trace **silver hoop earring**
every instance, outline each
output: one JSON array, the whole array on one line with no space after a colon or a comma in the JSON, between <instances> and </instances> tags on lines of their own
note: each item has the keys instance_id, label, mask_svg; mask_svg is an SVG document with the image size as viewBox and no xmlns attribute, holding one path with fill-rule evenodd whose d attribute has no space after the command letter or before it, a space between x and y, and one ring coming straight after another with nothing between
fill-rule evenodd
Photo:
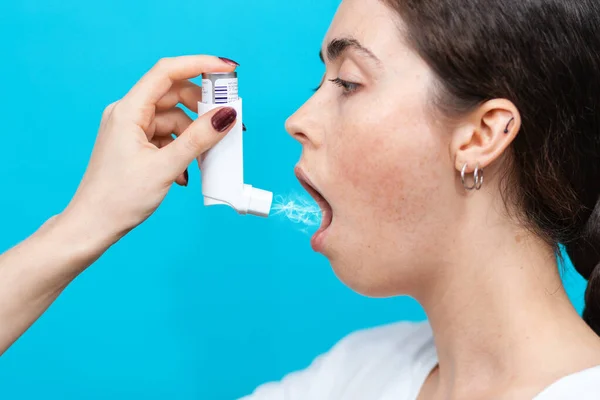
<instances>
[{"instance_id":1,"label":"silver hoop earring","mask_svg":"<svg viewBox=\"0 0 600 400\"><path fill-rule=\"evenodd\" d=\"M461 180L463 185L465 189L469 191L474 190L480 190L482 187L484 179L483 169L479 167L479 163L477 163L474 173L474 182L472 186L467 186L466 181L466 170L468 166L468 163L465 163L462 169L461 174Z\"/></svg>"}]
</instances>

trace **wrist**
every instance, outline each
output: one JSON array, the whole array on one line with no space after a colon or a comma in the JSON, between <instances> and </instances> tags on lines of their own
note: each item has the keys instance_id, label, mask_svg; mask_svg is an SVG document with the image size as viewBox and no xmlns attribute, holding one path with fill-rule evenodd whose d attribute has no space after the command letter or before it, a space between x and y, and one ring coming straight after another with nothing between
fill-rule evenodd
<instances>
[{"instance_id":1,"label":"wrist","mask_svg":"<svg viewBox=\"0 0 600 400\"><path fill-rule=\"evenodd\" d=\"M119 239L119 236L111 231L102 221L86 213L81 213L74 209L67 208L66 210L50 219L40 230L39 234L47 236L47 238L58 249L64 252L69 258L69 264L80 270L84 269L96 260Z\"/></svg>"}]
</instances>

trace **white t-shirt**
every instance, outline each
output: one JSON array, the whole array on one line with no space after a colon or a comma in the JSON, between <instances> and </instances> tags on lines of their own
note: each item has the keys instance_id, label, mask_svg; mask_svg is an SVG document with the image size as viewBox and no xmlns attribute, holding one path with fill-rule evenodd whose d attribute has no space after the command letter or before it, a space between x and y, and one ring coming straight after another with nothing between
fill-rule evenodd
<instances>
[{"instance_id":1,"label":"white t-shirt","mask_svg":"<svg viewBox=\"0 0 600 400\"><path fill-rule=\"evenodd\" d=\"M431 329L428 323L398 323L381 327L356 332L348 336L338 343L328 352L319 356L307 369L287 375L281 382L264 384L251 395L240 400L416 400L424 382L438 362ZM600 366L562 378L544 390L533 400L559 400L568 399L587 400L600 400Z\"/></svg>"}]
</instances>

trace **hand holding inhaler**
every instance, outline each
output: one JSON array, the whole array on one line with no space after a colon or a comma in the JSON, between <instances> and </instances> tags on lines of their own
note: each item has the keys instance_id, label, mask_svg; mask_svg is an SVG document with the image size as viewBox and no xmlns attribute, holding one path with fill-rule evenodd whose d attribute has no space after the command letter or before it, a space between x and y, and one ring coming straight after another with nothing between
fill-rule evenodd
<instances>
[{"instance_id":1,"label":"hand holding inhaler","mask_svg":"<svg viewBox=\"0 0 600 400\"><path fill-rule=\"evenodd\" d=\"M233 72L238 64L230 60L209 56L185 56L160 60L127 94L124 98L108 106L103 115L96 143L85 175L73 199L60 218L74 219L83 224L109 246L150 216L162 201L174 182L187 186L187 168L191 162L216 144L236 125L237 113L233 107L216 107L193 121L176 105L180 104L197 113L203 90L188 80L207 72Z\"/></svg>"},{"instance_id":2,"label":"hand holding inhaler","mask_svg":"<svg viewBox=\"0 0 600 400\"><path fill-rule=\"evenodd\" d=\"M188 80L204 73L233 73L238 64L230 60L207 56L187 56L161 60L120 100L106 108L87 170L75 195L65 210L50 220L29 238L0 256L0 355L40 316L70 282L97 259L108 248L153 213L174 183L188 186L187 167L197 158L203 169L203 192L206 204L229 204L239 212L266 216L269 212L272 195L243 184L241 101L234 101L231 105L207 104L218 98L202 99L202 89ZM177 104L196 112L202 107L199 117L193 122ZM233 132L233 138L211 153L204 154L228 135Z\"/></svg>"}]
</instances>

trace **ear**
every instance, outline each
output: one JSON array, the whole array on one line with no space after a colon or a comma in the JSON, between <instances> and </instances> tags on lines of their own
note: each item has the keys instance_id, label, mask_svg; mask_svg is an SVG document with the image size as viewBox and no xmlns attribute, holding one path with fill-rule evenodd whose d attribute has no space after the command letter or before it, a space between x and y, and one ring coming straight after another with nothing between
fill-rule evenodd
<instances>
[{"instance_id":1,"label":"ear","mask_svg":"<svg viewBox=\"0 0 600 400\"><path fill-rule=\"evenodd\" d=\"M485 102L465 118L460 126L454 131L451 143L451 152L455 160L455 168L460 172L466 163L467 165L466 173L474 172L476 166L484 168L491 164L503 154L515 138L521 127L521 117L515 105L506 99L496 99Z\"/></svg>"}]
</instances>

